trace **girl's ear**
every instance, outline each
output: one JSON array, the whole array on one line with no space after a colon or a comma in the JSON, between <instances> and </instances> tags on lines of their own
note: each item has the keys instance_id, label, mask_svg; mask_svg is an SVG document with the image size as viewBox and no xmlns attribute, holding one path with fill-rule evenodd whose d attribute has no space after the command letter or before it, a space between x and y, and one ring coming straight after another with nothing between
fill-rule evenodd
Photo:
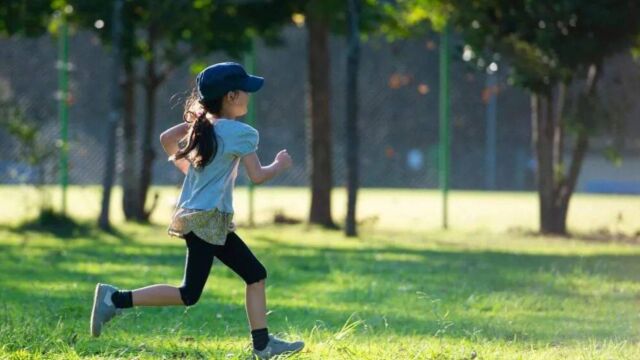
<instances>
[{"instance_id":1,"label":"girl's ear","mask_svg":"<svg viewBox=\"0 0 640 360\"><path fill-rule=\"evenodd\" d=\"M235 100L235 96L233 91L228 91L223 97L223 103L226 103L233 104Z\"/></svg>"}]
</instances>

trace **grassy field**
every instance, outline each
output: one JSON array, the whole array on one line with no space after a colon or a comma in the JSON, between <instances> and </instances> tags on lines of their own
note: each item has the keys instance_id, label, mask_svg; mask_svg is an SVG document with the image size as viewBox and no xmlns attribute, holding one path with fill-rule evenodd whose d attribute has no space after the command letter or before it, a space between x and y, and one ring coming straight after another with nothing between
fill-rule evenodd
<instances>
[{"instance_id":1,"label":"grassy field","mask_svg":"<svg viewBox=\"0 0 640 360\"><path fill-rule=\"evenodd\" d=\"M269 328L285 337L305 339L307 347L297 359L640 359L640 244L594 241L580 235L569 238L553 238L528 235L536 221L519 222L535 209L535 198L530 194L453 193L453 231L443 232L437 229L437 194L431 192L374 190L363 193L360 211L364 220L361 237L347 240L341 233L298 225L266 225L271 215L286 205L286 216L302 218L308 193L297 189L259 189L258 228L238 230L268 269ZM0 358L21 359L127 358L148 359L171 358L250 359L248 331L244 311L244 283L221 264L215 265L201 301L195 307L134 308L109 324L99 339L89 337L89 315L95 282L108 282L127 289L158 283L180 284L184 262L184 243L165 234L167 213L177 189L161 189L160 204L152 226L118 223L116 234L107 234L86 226L69 238L15 227L29 211L22 209L32 196L3 186L0 191L3 203L0 245ZM571 227L584 234L605 229L633 235L640 228L638 217L639 198L628 197L578 196L576 210L584 219L572 214ZM71 213L80 218L93 218L99 196L93 188L72 189ZM245 215L244 193L235 198L240 217ZM342 211L341 195L337 193L336 216Z\"/></svg>"},{"instance_id":2,"label":"grassy field","mask_svg":"<svg viewBox=\"0 0 640 360\"><path fill-rule=\"evenodd\" d=\"M501 232L513 230L536 230L538 226L538 207L537 194L528 192L486 192L452 191L449 201L449 217L451 229L465 231L488 231ZM433 190L382 189L364 189L359 192L357 215L363 226L370 230L381 230L415 232L431 231L440 227L442 215L441 194ZM603 233L601 232L632 234L640 231L640 196L624 196L577 194L572 198L568 219L569 229L580 234ZM259 223L272 223L274 214L281 213L291 218L304 220L308 212L311 195L308 188L285 188L257 187L255 193L255 220ZM40 195L32 188L15 186L0 186L0 199L8 199L0 208L0 217L3 223L15 223L35 214ZM94 220L99 214L101 194L97 186L73 187L68 196L69 212L74 218ZM151 194L158 194L157 205L151 220L158 224L167 224L180 189L176 187L152 187ZM235 190L236 219L241 223L248 220L248 198L246 188L240 187ZM341 222L346 212L346 192L341 188L333 190L332 203L334 219ZM112 197L111 218L118 222L123 220L120 190L116 188ZM46 192L55 207L61 202L57 186Z\"/></svg>"}]
</instances>

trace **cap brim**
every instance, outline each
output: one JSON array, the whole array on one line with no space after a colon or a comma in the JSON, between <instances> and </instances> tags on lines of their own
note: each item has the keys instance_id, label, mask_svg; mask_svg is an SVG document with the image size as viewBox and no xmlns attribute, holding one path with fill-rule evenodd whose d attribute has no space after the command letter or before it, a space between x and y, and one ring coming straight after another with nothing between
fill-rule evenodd
<instances>
[{"instance_id":1,"label":"cap brim","mask_svg":"<svg viewBox=\"0 0 640 360\"><path fill-rule=\"evenodd\" d=\"M245 79L243 90L247 92L255 92L257 91L263 86L264 82L264 78L256 76L250 75Z\"/></svg>"}]
</instances>

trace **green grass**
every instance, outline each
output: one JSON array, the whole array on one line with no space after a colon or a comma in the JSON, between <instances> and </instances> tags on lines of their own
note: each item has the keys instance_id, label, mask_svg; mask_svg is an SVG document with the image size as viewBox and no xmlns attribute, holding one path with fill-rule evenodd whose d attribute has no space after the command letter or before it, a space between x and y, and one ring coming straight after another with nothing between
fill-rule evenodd
<instances>
[{"instance_id":1,"label":"green grass","mask_svg":"<svg viewBox=\"0 0 640 360\"><path fill-rule=\"evenodd\" d=\"M537 194L529 192L488 192L454 191L450 193L449 208L450 228L463 231L486 231L501 232L513 230L538 230L538 207ZM382 230L420 233L440 228L441 223L441 194L435 190L381 189L364 189L359 192L357 214L364 227L370 230ZM640 234L640 196L622 196L581 194L573 195L569 211L568 222L569 229L580 234L607 233ZM304 220L308 212L311 194L308 188L285 188L257 187L255 194L255 220L259 223L271 223L275 214L281 212L290 217ZM37 208L38 194L33 188L16 186L0 186L0 199L9 199L0 209L0 222L15 223L34 215ZM69 212L74 218L96 220L100 210L101 194L97 186L73 187L68 196ZM150 194L158 193L158 204L151 220L158 224L167 224L180 188L166 187L152 187ZM248 198L246 188L240 187L233 192L237 219L241 224L248 219ZM346 192L341 188L333 190L332 205L334 220L342 221L346 212ZM123 220L120 188L115 188L111 203L111 218L118 222ZM60 201L59 189L55 187L47 191L50 201L56 208Z\"/></svg>"},{"instance_id":2,"label":"green grass","mask_svg":"<svg viewBox=\"0 0 640 360\"><path fill-rule=\"evenodd\" d=\"M640 359L640 245L585 241L582 237L556 238L531 236L520 230L500 231L499 218L475 227L460 220L455 231L442 232L428 226L409 228L411 219L392 227L381 212L379 221L369 220L358 239L347 239L339 232L301 226L263 226L238 231L268 269L269 329L292 338L304 338L308 347L296 359L472 359L534 359ZM20 196L4 187L0 193L12 211L3 206L3 220L13 225L0 228L0 359L144 358L249 359L249 339L244 308L244 283L221 264L215 265L200 302L195 307L135 308L109 323L99 339L89 337L89 315L95 282L109 282L126 289L158 283L180 284L184 263L184 243L165 234L166 218L151 226L117 223L118 234L112 235L89 229L69 238L49 233L15 229ZM412 196L410 191L377 190L362 199L372 205L395 199L394 216L424 211L414 207L404 208ZM454 194L454 200L476 207L495 198L498 207L530 201L527 194L472 194ZM73 189L72 214L91 219L97 194L91 189ZM636 207L638 198L587 197L581 201L604 217L603 203L616 210ZM304 195L299 190L261 189L263 199L269 197L300 208ZM523 214L502 213L503 220L517 225L507 227L531 228L514 221ZM576 218L572 219L584 233L602 228L601 224L583 224ZM277 210L276 202L260 205L260 221L267 222L269 206ZM629 215L622 222L633 233L638 220ZM416 191L413 197L436 200L438 195ZM236 200L236 208L242 209L242 194ZM287 215L302 217L293 210Z\"/></svg>"}]
</instances>

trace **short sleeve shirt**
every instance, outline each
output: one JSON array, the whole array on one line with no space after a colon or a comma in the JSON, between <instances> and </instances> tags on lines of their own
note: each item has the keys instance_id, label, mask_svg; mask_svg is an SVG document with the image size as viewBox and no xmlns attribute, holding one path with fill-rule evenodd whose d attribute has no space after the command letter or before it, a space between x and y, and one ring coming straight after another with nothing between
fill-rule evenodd
<instances>
[{"instance_id":1,"label":"short sleeve shirt","mask_svg":"<svg viewBox=\"0 0 640 360\"><path fill-rule=\"evenodd\" d=\"M198 170L190 166L183 183L177 207L168 230L169 234L175 236L182 236L192 231L202 239L213 244L220 245L224 244L227 234L235 229L233 222L233 190L241 157L256 151L258 147L259 137L258 131L249 125L236 120L219 119L214 122L214 130L217 141L218 147L215 157L206 166Z\"/></svg>"}]
</instances>

